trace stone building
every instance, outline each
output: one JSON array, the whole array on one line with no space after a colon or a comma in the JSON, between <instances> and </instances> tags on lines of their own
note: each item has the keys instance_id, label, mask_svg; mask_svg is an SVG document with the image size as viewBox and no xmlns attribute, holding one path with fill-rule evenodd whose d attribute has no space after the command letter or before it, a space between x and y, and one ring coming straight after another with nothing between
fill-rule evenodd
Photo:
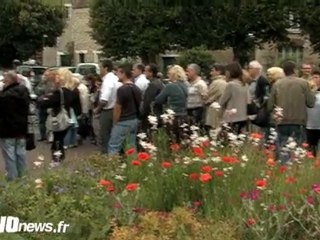
<instances>
[{"instance_id":1,"label":"stone building","mask_svg":"<svg viewBox=\"0 0 320 240\"><path fill-rule=\"evenodd\" d=\"M89 25L90 16L89 11L89 0L64 0L64 6L67 17L66 27L63 34L58 38L56 47L50 48L45 48L43 52L43 65L48 66L64 66L75 65L79 63L88 62L99 62L100 47L96 43L91 37L91 29Z\"/></svg>"}]
</instances>

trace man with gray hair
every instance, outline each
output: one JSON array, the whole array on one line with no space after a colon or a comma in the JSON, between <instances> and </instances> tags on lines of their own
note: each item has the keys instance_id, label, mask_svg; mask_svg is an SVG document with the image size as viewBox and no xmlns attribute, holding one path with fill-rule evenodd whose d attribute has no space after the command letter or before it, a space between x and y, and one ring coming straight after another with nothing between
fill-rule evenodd
<instances>
[{"instance_id":1,"label":"man with gray hair","mask_svg":"<svg viewBox=\"0 0 320 240\"><path fill-rule=\"evenodd\" d=\"M266 95L267 97L268 86L268 82L266 78L262 76L262 72L263 68L261 64L257 61L253 61L249 63L249 67L248 71L250 76L252 79L251 83L249 85L249 89L252 100L257 101L258 104L262 104L265 100Z\"/></svg>"},{"instance_id":2,"label":"man with gray hair","mask_svg":"<svg viewBox=\"0 0 320 240\"><path fill-rule=\"evenodd\" d=\"M13 71L9 71L5 74L4 81L4 85L3 90L0 94L0 143L3 154L3 157L5 161L5 166L7 174L7 180L13 180L18 177L22 176L26 166L26 138L28 131L28 118L30 98L28 89L24 85L20 84L17 74Z\"/></svg>"},{"instance_id":3,"label":"man with gray hair","mask_svg":"<svg viewBox=\"0 0 320 240\"><path fill-rule=\"evenodd\" d=\"M186 71L189 82L188 87L188 99L187 103L188 115L193 119L195 123L201 126L203 123L204 112L205 102L208 93L208 89L207 85L204 80L201 79L200 74L201 70L199 66L198 65L193 63L188 66Z\"/></svg>"}]
</instances>

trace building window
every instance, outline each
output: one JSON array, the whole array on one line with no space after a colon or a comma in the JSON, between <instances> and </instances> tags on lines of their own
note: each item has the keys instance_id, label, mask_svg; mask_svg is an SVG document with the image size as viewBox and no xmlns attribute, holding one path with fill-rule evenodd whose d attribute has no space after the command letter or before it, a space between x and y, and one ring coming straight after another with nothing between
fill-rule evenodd
<instances>
[{"instance_id":1,"label":"building window","mask_svg":"<svg viewBox=\"0 0 320 240\"><path fill-rule=\"evenodd\" d=\"M294 61L298 64L302 62L303 58L303 47L301 46L283 46L278 48L278 59L282 61L286 60L290 60Z\"/></svg>"},{"instance_id":2,"label":"building window","mask_svg":"<svg viewBox=\"0 0 320 240\"><path fill-rule=\"evenodd\" d=\"M85 54L83 53L79 53L79 62L81 63L85 63Z\"/></svg>"}]
</instances>

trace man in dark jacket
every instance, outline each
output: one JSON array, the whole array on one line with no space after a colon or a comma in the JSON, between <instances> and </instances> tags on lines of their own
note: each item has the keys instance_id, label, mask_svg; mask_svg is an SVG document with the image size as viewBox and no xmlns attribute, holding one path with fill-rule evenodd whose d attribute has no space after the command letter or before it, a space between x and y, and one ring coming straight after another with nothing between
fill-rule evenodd
<instances>
[{"instance_id":1,"label":"man in dark jacket","mask_svg":"<svg viewBox=\"0 0 320 240\"><path fill-rule=\"evenodd\" d=\"M267 97L268 87L268 80L264 77L262 75L262 66L259 62L255 61L251 61L249 65L249 71L248 69L251 79L252 77L252 81L249 85L250 94L252 98L252 99L257 101L257 103L262 104L265 100L266 95Z\"/></svg>"},{"instance_id":2,"label":"man in dark jacket","mask_svg":"<svg viewBox=\"0 0 320 240\"><path fill-rule=\"evenodd\" d=\"M18 77L14 71L10 71L5 75L4 82L4 86L3 90L0 94L0 138L7 175L7 180L9 181L22 176L26 165L26 140L25 140L28 130L28 116L30 99L28 90L24 85L19 84Z\"/></svg>"},{"instance_id":3,"label":"man in dark jacket","mask_svg":"<svg viewBox=\"0 0 320 240\"><path fill-rule=\"evenodd\" d=\"M143 130L147 130L149 125L148 122L148 117L152 112L152 105L153 103L153 114L159 118L162 113L163 109L162 105L156 104L154 104L154 103L155 99L159 94L162 90L164 86L161 80L157 77L158 71L157 67L155 64L151 64L145 67L145 74L150 83L148 87L145 92L143 101L142 110L142 126Z\"/></svg>"}]
</instances>

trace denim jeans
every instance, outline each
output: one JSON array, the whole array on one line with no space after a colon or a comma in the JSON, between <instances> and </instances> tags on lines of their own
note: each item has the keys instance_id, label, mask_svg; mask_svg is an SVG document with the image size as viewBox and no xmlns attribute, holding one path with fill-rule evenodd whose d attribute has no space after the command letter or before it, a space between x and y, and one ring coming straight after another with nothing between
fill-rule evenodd
<instances>
[{"instance_id":1,"label":"denim jeans","mask_svg":"<svg viewBox=\"0 0 320 240\"><path fill-rule=\"evenodd\" d=\"M10 138L6 139L1 139L1 146L3 154L3 157L5 161L5 168L7 173L6 177L8 181L14 180L15 178L20 177L22 176L25 170L26 166L26 140L21 138Z\"/></svg>"},{"instance_id":2,"label":"denim jeans","mask_svg":"<svg viewBox=\"0 0 320 240\"><path fill-rule=\"evenodd\" d=\"M288 152L284 152L283 149L288 143L288 140L291 136L297 144L300 145L302 144L304 139L305 133L304 134L305 127L301 125L278 125L277 128L278 137L276 155L277 159L283 164L287 163L289 161L290 157L289 153Z\"/></svg>"},{"instance_id":3,"label":"denim jeans","mask_svg":"<svg viewBox=\"0 0 320 240\"><path fill-rule=\"evenodd\" d=\"M111 133L110 142L109 140L108 154L115 155L119 153L125 143L127 147L136 149L136 139L138 124L138 119L132 119L134 120L129 120L121 121L115 124L112 129Z\"/></svg>"},{"instance_id":4,"label":"denim jeans","mask_svg":"<svg viewBox=\"0 0 320 240\"><path fill-rule=\"evenodd\" d=\"M68 130L66 135L64 139L64 146L68 147L72 146L76 146L77 144L77 132L78 128L76 128L73 124Z\"/></svg>"}]
</instances>

